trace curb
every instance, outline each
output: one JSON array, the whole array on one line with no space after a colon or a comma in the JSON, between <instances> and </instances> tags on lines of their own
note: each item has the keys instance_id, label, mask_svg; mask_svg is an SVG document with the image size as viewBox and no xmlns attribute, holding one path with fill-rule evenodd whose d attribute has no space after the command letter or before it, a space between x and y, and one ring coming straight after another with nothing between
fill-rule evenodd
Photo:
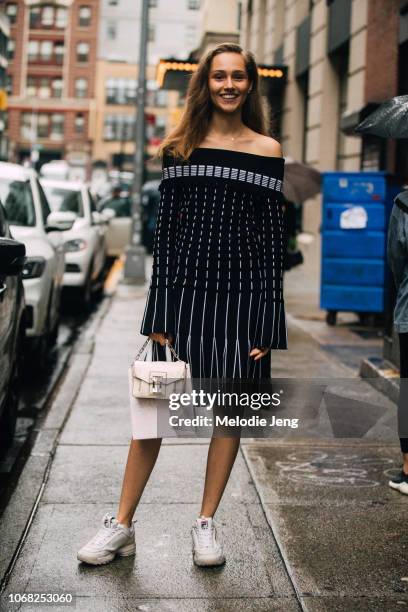
<instances>
[{"instance_id":1,"label":"curb","mask_svg":"<svg viewBox=\"0 0 408 612\"><path fill-rule=\"evenodd\" d=\"M361 361L359 376L372 385L376 389L388 397L392 401L396 403L398 402L399 390L399 371L394 368L390 363L384 360L373 358L368 358Z\"/></svg>"},{"instance_id":2,"label":"curb","mask_svg":"<svg viewBox=\"0 0 408 612\"><path fill-rule=\"evenodd\" d=\"M74 346L66 361L65 367L50 394L52 403L44 420L40 425L35 443L20 475L17 485L1 518L2 524L2 544L0 552L0 594L4 591L29 531L48 479L59 440L93 356L94 339L100 325L109 311L114 297L113 293L107 297ZM59 381L59 389L55 388Z\"/></svg>"}]
</instances>

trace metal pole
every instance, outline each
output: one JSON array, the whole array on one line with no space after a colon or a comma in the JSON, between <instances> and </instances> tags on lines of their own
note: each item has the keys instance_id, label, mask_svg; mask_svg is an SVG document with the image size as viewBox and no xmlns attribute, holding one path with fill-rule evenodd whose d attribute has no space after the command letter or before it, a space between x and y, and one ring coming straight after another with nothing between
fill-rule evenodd
<instances>
[{"instance_id":1,"label":"metal pole","mask_svg":"<svg viewBox=\"0 0 408 612\"><path fill-rule=\"evenodd\" d=\"M147 57L148 19L149 0L142 0L142 13L140 29L139 69L136 102L136 131L134 165L133 197L132 214L132 226L129 246L125 250L124 282L136 284L145 284L145 249L141 244L141 196L144 174L145 132L146 67Z\"/></svg>"}]
</instances>

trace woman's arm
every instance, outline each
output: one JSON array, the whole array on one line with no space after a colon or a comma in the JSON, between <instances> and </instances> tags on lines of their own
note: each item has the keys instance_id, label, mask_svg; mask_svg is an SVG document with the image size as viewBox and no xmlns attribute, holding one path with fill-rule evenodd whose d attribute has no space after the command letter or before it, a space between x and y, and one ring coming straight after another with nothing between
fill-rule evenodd
<instances>
[{"instance_id":1,"label":"woman's arm","mask_svg":"<svg viewBox=\"0 0 408 612\"><path fill-rule=\"evenodd\" d=\"M140 333L146 335L153 333L166 333L175 336L176 320L172 286L174 270L176 236L178 219L178 192L175 180L166 180L161 182L159 187L161 194L159 205L154 237L152 274L143 317Z\"/></svg>"}]
</instances>

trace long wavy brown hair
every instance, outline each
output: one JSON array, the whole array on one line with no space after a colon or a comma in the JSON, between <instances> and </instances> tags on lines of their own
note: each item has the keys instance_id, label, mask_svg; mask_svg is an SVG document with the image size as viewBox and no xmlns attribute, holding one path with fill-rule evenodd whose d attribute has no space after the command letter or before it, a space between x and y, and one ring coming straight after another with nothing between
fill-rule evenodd
<instances>
[{"instance_id":1,"label":"long wavy brown hair","mask_svg":"<svg viewBox=\"0 0 408 612\"><path fill-rule=\"evenodd\" d=\"M259 89L259 81L257 64L253 55L250 51L244 51L240 45L232 43L221 43L202 57L195 72L191 76L186 95L186 105L178 124L165 138L153 158L161 157L166 154L187 160L193 150L200 144L207 134L212 114L213 105L211 99L208 83L212 60L216 55L226 52L233 52L241 54L244 59L246 70L253 89L247 96L242 108L242 120L245 125L256 132L265 135L269 135L269 124L263 106Z\"/></svg>"}]
</instances>

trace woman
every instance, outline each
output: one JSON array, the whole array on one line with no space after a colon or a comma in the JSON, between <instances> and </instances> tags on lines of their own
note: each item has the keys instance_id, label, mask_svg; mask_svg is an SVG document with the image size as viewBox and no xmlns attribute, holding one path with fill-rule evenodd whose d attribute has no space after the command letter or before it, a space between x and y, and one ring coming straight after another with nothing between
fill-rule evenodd
<instances>
[{"instance_id":1,"label":"woman","mask_svg":"<svg viewBox=\"0 0 408 612\"><path fill-rule=\"evenodd\" d=\"M153 339L154 357L165 351L164 344L169 341L181 359L190 363L193 378L217 378L252 379L270 378L270 349L288 348L282 286L282 186L284 163L279 143L269 137L259 92L257 66L251 53L242 51L240 45L220 44L202 59L190 82L184 114L179 124L162 144L163 166L160 204L156 226L152 276L140 333ZM131 441L117 516L105 514L101 531L77 554L80 560L95 564L107 563L117 555L130 555L136 551L132 518L159 453L161 439ZM225 437L213 436L209 446L205 483L201 511L192 528L194 562L201 566L221 565L225 559L213 519L234 463L239 445L239 436Z\"/></svg>"}]
</instances>

